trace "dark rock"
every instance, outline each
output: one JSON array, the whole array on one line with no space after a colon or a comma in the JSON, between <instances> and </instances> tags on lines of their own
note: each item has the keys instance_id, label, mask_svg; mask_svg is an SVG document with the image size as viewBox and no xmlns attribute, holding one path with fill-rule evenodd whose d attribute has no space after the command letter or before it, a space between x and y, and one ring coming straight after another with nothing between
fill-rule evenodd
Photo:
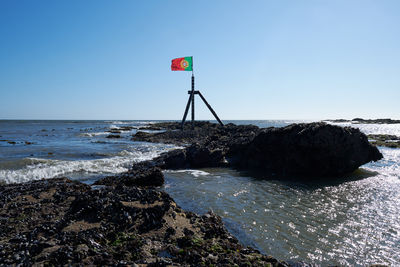
<instances>
[{"instance_id":1,"label":"dark rock","mask_svg":"<svg viewBox=\"0 0 400 267\"><path fill-rule=\"evenodd\" d=\"M216 124L212 126L206 123L199 124L194 129L181 131L175 130L152 134L148 133L139 136L143 139L152 142L174 142L181 137L193 144L183 149L174 150L163 154L154 160L154 164L161 168L166 169L196 168L229 166L245 170L254 170L262 173L266 176L277 175L281 177L292 176L306 177L339 176L353 171L363 164L381 159L382 155L377 148L370 144L366 135L362 133L357 129L346 127L345 128L320 122L321 123L310 123L294 124L281 128L274 128L260 129L256 126L248 125L237 126L229 123L223 127ZM179 126L176 124L172 124L172 128Z\"/></svg>"},{"instance_id":2,"label":"dark rock","mask_svg":"<svg viewBox=\"0 0 400 267\"><path fill-rule=\"evenodd\" d=\"M161 127L151 126L143 126L145 127L141 127L139 128L145 130L158 131L163 129Z\"/></svg>"},{"instance_id":3,"label":"dark rock","mask_svg":"<svg viewBox=\"0 0 400 267\"><path fill-rule=\"evenodd\" d=\"M400 137L393 135L376 134L372 134L367 136L369 137L367 138L372 139L370 142L371 144L379 146L383 146L391 148L400 148Z\"/></svg>"},{"instance_id":4,"label":"dark rock","mask_svg":"<svg viewBox=\"0 0 400 267\"><path fill-rule=\"evenodd\" d=\"M133 134L133 138L131 139L135 140L142 141L146 139L147 137L152 136L152 134L147 132L139 131L134 135Z\"/></svg>"},{"instance_id":5,"label":"dark rock","mask_svg":"<svg viewBox=\"0 0 400 267\"><path fill-rule=\"evenodd\" d=\"M121 131L117 129L113 129L106 131L109 132L113 134L121 134Z\"/></svg>"},{"instance_id":6,"label":"dark rock","mask_svg":"<svg viewBox=\"0 0 400 267\"><path fill-rule=\"evenodd\" d=\"M206 137L225 129L219 125L208 122L196 121L194 127L191 127L191 124L185 124L185 131L181 131L181 124L176 122L172 122L152 124L152 127L167 129L167 131L155 133L144 133L140 131L133 136L132 140L136 141L157 142L166 143L183 144L187 144L195 142L200 139L206 138Z\"/></svg>"},{"instance_id":7,"label":"dark rock","mask_svg":"<svg viewBox=\"0 0 400 267\"><path fill-rule=\"evenodd\" d=\"M190 164L187 160L186 151L186 149L177 149L162 154L157 158L154 161L162 167L162 168L167 169L178 169L187 168L191 165Z\"/></svg>"},{"instance_id":8,"label":"dark rock","mask_svg":"<svg viewBox=\"0 0 400 267\"><path fill-rule=\"evenodd\" d=\"M360 118L356 118L352 119L352 121L364 121L364 119Z\"/></svg>"},{"instance_id":9,"label":"dark rock","mask_svg":"<svg viewBox=\"0 0 400 267\"><path fill-rule=\"evenodd\" d=\"M115 135L111 134L105 137L108 138L113 139L120 138L122 137L119 135Z\"/></svg>"},{"instance_id":10,"label":"dark rock","mask_svg":"<svg viewBox=\"0 0 400 267\"><path fill-rule=\"evenodd\" d=\"M95 185L107 185L112 186L116 185L133 186L160 186L164 184L164 176L160 168L154 166L149 162L145 162L136 164L128 171L119 175L113 176L109 176L101 179L95 182Z\"/></svg>"},{"instance_id":11,"label":"dark rock","mask_svg":"<svg viewBox=\"0 0 400 267\"><path fill-rule=\"evenodd\" d=\"M132 126L120 126L118 129L118 130L123 131L130 131L135 128Z\"/></svg>"},{"instance_id":12,"label":"dark rock","mask_svg":"<svg viewBox=\"0 0 400 267\"><path fill-rule=\"evenodd\" d=\"M331 125L324 123L312 123L308 124L294 124L281 128L269 128L264 130L249 143L236 147L230 153L233 161L232 164L241 168L261 170L270 173L276 173L283 176L290 175L325 176L336 176L352 172L360 166L371 161L376 161L382 158L382 155L377 148L369 143L367 137L357 129L348 127L342 127Z\"/></svg>"},{"instance_id":13,"label":"dark rock","mask_svg":"<svg viewBox=\"0 0 400 267\"><path fill-rule=\"evenodd\" d=\"M351 122L350 120L342 119L336 119L332 120L324 120L327 121L334 122L338 123Z\"/></svg>"},{"instance_id":14,"label":"dark rock","mask_svg":"<svg viewBox=\"0 0 400 267\"><path fill-rule=\"evenodd\" d=\"M224 165L225 160L224 153L222 149L216 149L212 150L209 148L201 145L197 143L195 143L186 149L187 156L190 166L190 167L194 168L211 167L215 167Z\"/></svg>"},{"instance_id":15,"label":"dark rock","mask_svg":"<svg viewBox=\"0 0 400 267\"><path fill-rule=\"evenodd\" d=\"M0 187L0 218L7 218L0 223L0 265L45 265L105 265L109 266L145 264L150 263L155 266L194 266L212 264L216 266L249 264L253 266L265 266L270 263L274 266L282 266L283 262L261 254L252 248L245 248L224 229L221 218L211 212L202 217L192 213L183 212L168 194L148 188L120 185L112 187L107 186L99 190L91 190L90 186L63 178L28 182L24 184L5 185ZM145 163L143 168L151 167L149 163ZM139 164L135 170L140 169Z\"/></svg>"},{"instance_id":16,"label":"dark rock","mask_svg":"<svg viewBox=\"0 0 400 267\"><path fill-rule=\"evenodd\" d=\"M393 120L389 118L379 119L370 119L354 118L352 121L352 122L366 124L396 124L400 123L400 120Z\"/></svg>"}]
</instances>

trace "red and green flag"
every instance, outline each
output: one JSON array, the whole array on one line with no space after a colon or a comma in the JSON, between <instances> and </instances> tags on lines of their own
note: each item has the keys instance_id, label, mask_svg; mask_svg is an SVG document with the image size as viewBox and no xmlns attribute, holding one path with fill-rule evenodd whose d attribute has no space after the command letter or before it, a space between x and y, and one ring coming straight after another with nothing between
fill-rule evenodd
<instances>
[{"instance_id":1,"label":"red and green flag","mask_svg":"<svg viewBox=\"0 0 400 267\"><path fill-rule=\"evenodd\" d=\"M173 71L193 71L193 61L192 57L184 57L180 58L177 58L172 60L171 69Z\"/></svg>"}]
</instances>

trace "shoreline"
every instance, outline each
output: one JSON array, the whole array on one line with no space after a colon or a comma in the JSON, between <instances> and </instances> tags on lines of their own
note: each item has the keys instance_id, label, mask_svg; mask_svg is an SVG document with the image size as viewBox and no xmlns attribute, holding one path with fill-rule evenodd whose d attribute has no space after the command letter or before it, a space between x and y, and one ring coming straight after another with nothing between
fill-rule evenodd
<instances>
[{"instance_id":1,"label":"shoreline","mask_svg":"<svg viewBox=\"0 0 400 267\"><path fill-rule=\"evenodd\" d=\"M202 216L181 210L166 192L155 193L153 187L164 183L161 171L154 160L135 164L131 170L122 174L105 178L96 182L93 188L82 183L62 178L34 181L21 184L0 185L1 195L2 212L0 216L5 224L1 226L4 234L15 225L26 230L21 238L16 232L1 236L1 249L10 253L0 255L0 263L10 264L32 260L37 263L46 258L53 264L62 264L78 262L85 260L87 264L96 264L103 261L113 264L125 264L129 263L148 264L195 264L202 262L207 265L215 264L263 266L267 264L274 266L290 266L289 264L264 255L254 249L240 245L237 239L227 232L219 216L209 213ZM41 219L33 220L30 213L26 214L26 210L39 212ZM29 244L21 250L16 251L12 244L20 243ZM21 194L31 192L31 187L41 190L40 194ZM20 223L3 211L13 211ZM129 252L131 246L142 247L140 251ZM109 209L104 211L103 203L107 203ZM47 229L33 223L46 224ZM33 224L34 229L26 229L27 225ZM200 136L188 136L189 141ZM148 222L151 228L147 229L144 222ZM58 204L54 206L48 205L54 201ZM132 200L131 194L138 196ZM153 201L149 202L145 195ZM174 125L171 130L177 130ZM182 141L182 135L177 137ZM120 208L124 212L117 212ZM50 240L46 239L49 234Z\"/></svg>"}]
</instances>

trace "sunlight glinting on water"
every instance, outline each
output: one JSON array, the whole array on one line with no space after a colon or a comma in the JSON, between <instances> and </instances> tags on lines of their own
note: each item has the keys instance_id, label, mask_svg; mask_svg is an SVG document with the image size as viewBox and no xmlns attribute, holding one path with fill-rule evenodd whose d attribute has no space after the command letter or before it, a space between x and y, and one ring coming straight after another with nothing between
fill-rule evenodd
<instances>
[{"instance_id":1,"label":"sunlight glinting on water","mask_svg":"<svg viewBox=\"0 0 400 267\"><path fill-rule=\"evenodd\" d=\"M232 232L244 231L247 235L241 237L241 241L250 244L254 243L264 252L282 259L301 260L322 264L360 265L379 263L393 264L400 261L400 238L400 226L398 216L400 209L397 205L400 201L400 181L396 174L386 170L386 173L364 178L343 183L323 186L308 185L276 181L260 180L242 176L234 171L225 169L205 169L206 174L202 176L191 176L189 172L166 172L167 186L166 191L181 205L186 209L202 212L212 209L223 217ZM397 155L384 149L384 154ZM370 165L369 169L378 171Z\"/></svg>"}]
</instances>

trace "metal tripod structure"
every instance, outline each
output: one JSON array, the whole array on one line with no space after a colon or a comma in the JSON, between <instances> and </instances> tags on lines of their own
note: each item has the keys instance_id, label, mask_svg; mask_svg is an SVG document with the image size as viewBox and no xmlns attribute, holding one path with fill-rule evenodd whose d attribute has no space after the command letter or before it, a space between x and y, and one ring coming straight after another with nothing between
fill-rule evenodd
<instances>
[{"instance_id":1,"label":"metal tripod structure","mask_svg":"<svg viewBox=\"0 0 400 267\"><path fill-rule=\"evenodd\" d=\"M181 125L182 129L184 128L184 125L187 115L190 105L192 106L191 112L192 111L191 117L192 123L192 127L194 127L195 115L194 101L194 97L198 94L203 101L214 116L221 126L223 126L224 125L215 112L209 104L201 93L200 91L195 91L195 85L193 72L192 71L191 84L191 91L188 91L189 97L184 114Z\"/></svg>"}]
</instances>

